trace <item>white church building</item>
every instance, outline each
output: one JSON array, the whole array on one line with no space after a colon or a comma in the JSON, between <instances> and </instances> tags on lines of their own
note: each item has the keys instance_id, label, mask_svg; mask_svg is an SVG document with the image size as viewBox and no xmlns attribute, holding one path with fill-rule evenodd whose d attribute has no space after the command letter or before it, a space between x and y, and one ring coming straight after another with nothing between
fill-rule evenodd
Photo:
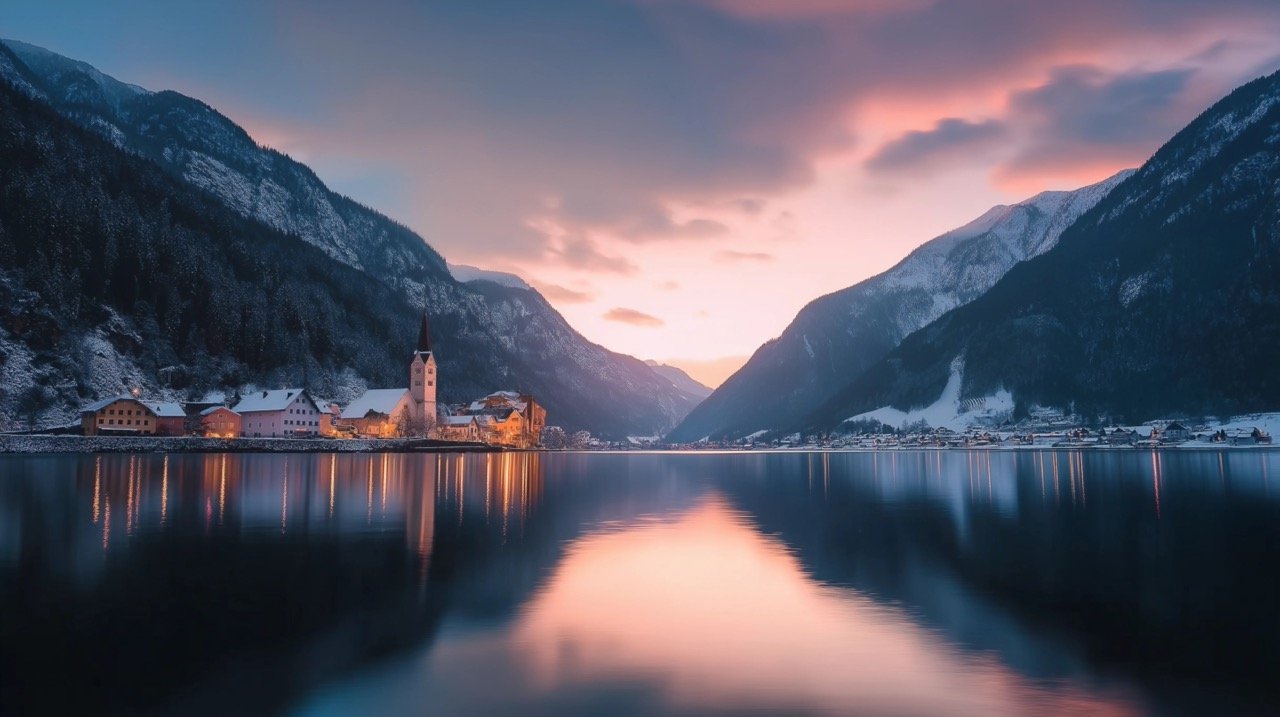
<instances>
[{"instance_id":1,"label":"white church building","mask_svg":"<svg viewBox=\"0 0 1280 717\"><path fill-rule=\"evenodd\" d=\"M417 344L408 367L409 384L408 388L370 389L343 409L339 422L353 427L357 435L378 437L409 436L427 436L437 421L437 365L432 351L427 315L423 312Z\"/></svg>"}]
</instances>

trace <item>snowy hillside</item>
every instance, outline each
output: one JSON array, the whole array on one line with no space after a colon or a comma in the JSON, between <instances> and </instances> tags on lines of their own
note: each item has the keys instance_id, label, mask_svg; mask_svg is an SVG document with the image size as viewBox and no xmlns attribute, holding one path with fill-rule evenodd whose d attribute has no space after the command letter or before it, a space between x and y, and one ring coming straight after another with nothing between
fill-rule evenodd
<instances>
[{"instance_id":1,"label":"snowy hillside","mask_svg":"<svg viewBox=\"0 0 1280 717\"><path fill-rule=\"evenodd\" d=\"M151 92L110 78L90 66L23 43L0 41L0 75L23 94L45 101L65 117L211 195L237 213L309 243L333 259L359 271L392 289L412 311L429 310L441 349L442 395L446 401L461 401L502 387L531 391L545 402L552 423L609 436L649 435L666 431L685 415L694 402L635 358L613 353L582 338L536 291L511 283L461 283L452 276L443 258L411 230L329 189L308 167L258 144L240 127L200 101L169 91ZM81 387L84 399L122 388L107 381ZM342 393L357 391L370 376L356 375ZM413 315L386 317L388 323L413 322ZM303 380L307 374L300 360L293 380Z\"/></svg>"},{"instance_id":2,"label":"snowy hillside","mask_svg":"<svg viewBox=\"0 0 1280 717\"><path fill-rule=\"evenodd\" d=\"M849 418L888 407L907 410L936 403L953 385L949 367L958 355L965 360L958 398L962 401L1008 390L1018 406L1070 407L1080 415L1137 422L1170 415L1202 416L1267 411L1280 407L1280 376L1275 358L1280 352L1280 207L1280 78L1280 72L1247 84L1213 106L1164 145L1146 164L1071 225L1051 250L1012 269L987 292L913 334L802 424L813 430L828 430Z\"/></svg>"},{"instance_id":3,"label":"snowy hillside","mask_svg":"<svg viewBox=\"0 0 1280 717\"><path fill-rule=\"evenodd\" d=\"M1075 191L1047 191L1018 204L996 206L966 225L927 242L885 273L818 299L806 306L780 336L761 347L749 362L700 405L667 437L672 441L695 441L705 437L738 437L791 425L821 405L909 334L951 310L981 296L1014 266L1053 247L1064 230L1133 173L1126 170L1104 181Z\"/></svg>"}]
</instances>

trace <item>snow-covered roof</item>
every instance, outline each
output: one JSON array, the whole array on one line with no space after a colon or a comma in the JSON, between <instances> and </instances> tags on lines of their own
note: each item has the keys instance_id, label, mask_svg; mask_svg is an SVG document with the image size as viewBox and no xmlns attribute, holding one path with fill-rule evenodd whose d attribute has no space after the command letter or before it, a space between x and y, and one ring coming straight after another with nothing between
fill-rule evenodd
<instances>
[{"instance_id":1,"label":"snow-covered roof","mask_svg":"<svg viewBox=\"0 0 1280 717\"><path fill-rule=\"evenodd\" d=\"M527 402L523 401L520 392L504 390L492 393L469 404L467 410L472 413L491 412L497 410L512 409L522 412L527 409Z\"/></svg>"},{"instance_id":2,"label":"snow-covered roof","mask_svg":"<svg viewBox=\"0 0 1280 717\"><path fill-rule=\"evenodd\" d=\"M446 416L443 420L445 425L450 426L465 426L470 424L477 419L475 416Z\"/></svg>"},{"instance_id":3,"label":"snow-covered roof","mask_svg":"<svg viewBox=\"0 0 1280 717\"><path fill-rule=\"evenodd\" d=\"M236 412L231 409L224 406L219 405L207 408L201 411L199 415L204 416L210 415L220 410L226 410L230 412L235 413Z\"/></svg>"},{"instance_id":4,"label":"snow-covered roof","mask_svg":"<svg viewBox=\"0 0 1280 717\"><path fill-rule=\"evenodd\" d=\"M343 410L341 417L345 419L355 419L364 418L369 412L375 412L390 416L400 402L408 392L408 388L395 388L391 389L372 389L367 391Z\"/></svg>"},{"instance_id":5,"label":"snow-covered roof","mask_svg":"<svg viewBox=\"0 0 1280 717\"><path fill-rule=\"evenodd\" d=\"M155 413L159 417L185 417L186 413L181 404L174 402L146 402L145 405Z\"/></svg>"},{"instance_id":6,"label":"snow-covered roof","mask_svg":"<svg viewBox=\"0 0 1280 717\"><path fill-rule=\"evenodd\" d=\"M305 393L303 389L295 388L265 391L261 391L245 394L233 408L238 413L245 413L284 410L301 394Z\"/></svg>"},{"instance_id":7,"label":"snow-covered roof","mask_svg":"<svg viewBox=\"0 0 1280 717\"><path fill-rule=\"evenodd\" d=\"M96 412L117 401L122 400L135 400L131 397L126 395L118 395L98 400L85 406L81 410L81 412Z\"/></svg>"}]
</instances>

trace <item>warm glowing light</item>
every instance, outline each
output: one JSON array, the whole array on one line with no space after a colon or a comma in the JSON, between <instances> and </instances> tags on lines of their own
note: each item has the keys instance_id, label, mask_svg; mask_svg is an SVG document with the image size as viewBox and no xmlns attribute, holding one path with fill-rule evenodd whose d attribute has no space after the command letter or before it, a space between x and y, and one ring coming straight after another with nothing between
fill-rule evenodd
<instances>
[{"instance_id":1,"label":"warm glowing light","mask_svg":"<svg viewBox=\"0 0 1280 717\"><path fill-rule=\"evenodd\" d=\"M575 543L543 591L533 599L517 625L511 645L539 689L550 691L574 685L651 680L663 685L664 699L690 713L705 709L753 711L875 713L877 706L894 705L894 713L966 715L1015 714L1133 714L1127 703L1066 686L1046 686L1025 679L993 658L974 659L918 625L910 615L852 591L826 587L812 580L784 545L763 535L718 497L712 497L673 521L639 523L617 532L596 534Z\"/></svg>"}]
</instances>

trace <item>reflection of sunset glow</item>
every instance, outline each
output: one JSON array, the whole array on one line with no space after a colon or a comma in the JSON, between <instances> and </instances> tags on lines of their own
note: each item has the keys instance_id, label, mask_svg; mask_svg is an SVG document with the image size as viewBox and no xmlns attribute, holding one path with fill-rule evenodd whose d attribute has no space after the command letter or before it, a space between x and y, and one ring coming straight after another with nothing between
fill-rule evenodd
<instances>
[{"instance_id":1,"label":"reflection of sunset glow","mask_svg":"<svg viewBox=\"0 0 1280 717\"><path fill-rule=\"evenodd\" d=\"M697 707L891 712L897 714L1129 714L1134 711L1122 701L1109 702L1071 687L1042 687L1016 675L992 658L967 658L896 608L879 604L855 592L825 587L813 581L781 543L761 535L716 497L673 522L643 523L623 532L599 534L576 543L543 592L533 599L513 634L542 690L570 684L642 678L661 681L667 698L681 707Z\"/></svg>"}]
</instances>

